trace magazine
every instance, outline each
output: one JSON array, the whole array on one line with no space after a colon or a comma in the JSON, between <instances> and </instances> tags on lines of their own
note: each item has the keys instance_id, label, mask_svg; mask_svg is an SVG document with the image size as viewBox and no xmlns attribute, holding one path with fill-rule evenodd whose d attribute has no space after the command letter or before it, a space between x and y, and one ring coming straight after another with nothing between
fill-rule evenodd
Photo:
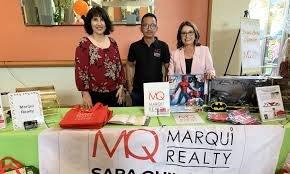
<instances>
[{"instance_id":1,"label":"magazine","mask_svg":"<svg viewBox=\"0 0 290 174\"><path fill-rule=\"evenodd\" d=\"M258 102L258 103L260 114L262 121L268 121L275 120L286 119L286 113L284 109L283 103L281 95L280 87L277 85L273 86L268 86L260 87L256 87L256 91Z\"/></svg>"},{"instance_id":2,"label":"magazine","mask_svg":"<svg viewBox=\"0 0 290 174\"><path fill-rule=\"evenodd\" d=\"M145 125L147 118L146 116L139 116L124 114L117 114L113 116L108 122L108 123L113 124L130 125Z\"/></svg>"},{"instance_id":3,"label":"magazine","mask_svg":"<svg viewBox=\"0 0 290 174\"><path fill-rule=\"evenodd\" d=\"M203 104L205 104L205 95L207 95L207 92L205 92L207 88L207 81L204 80L204 75L169 75L168 79L170 87L170 99L171 111L172 113L177 112L194 112L201 111L202 109Z\"/></svg>"}]
</instances>

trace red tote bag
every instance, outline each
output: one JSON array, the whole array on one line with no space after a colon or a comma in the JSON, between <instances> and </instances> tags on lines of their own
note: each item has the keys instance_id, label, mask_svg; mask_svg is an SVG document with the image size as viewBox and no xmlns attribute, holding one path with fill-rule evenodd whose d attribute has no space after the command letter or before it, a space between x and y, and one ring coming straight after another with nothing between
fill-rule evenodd
<instances>
[{"instance_id":1,"label":"red tote bag","mask_svg":"<svg viewBox=\"0 0 290 174\"><path fill-rule=\"evenodd\" d=\"M112 111L109 110L107 106L103 106L103 104L98 102L95 106L90 109L85 109L78 105L74 107L67 112L64 117L60 122L59 124L61 128L70 128L89 129L97 129L101 128L111 119L112 115Z\"/></svg>"},{"instance_id":2,"label":"red tote bag","mask_svg":"<svg viewBox=\"0 0 290 174\"><path fill-rule=\"evenodd\" d=\"M8 171L11 171L11 173L13 172L17 174L21 174L26 173L26 171L22 163L21 163L15 159L11 157L5 157L0 160L0 174L5 174L7 170Z\"/></svg>"}]
</instances>

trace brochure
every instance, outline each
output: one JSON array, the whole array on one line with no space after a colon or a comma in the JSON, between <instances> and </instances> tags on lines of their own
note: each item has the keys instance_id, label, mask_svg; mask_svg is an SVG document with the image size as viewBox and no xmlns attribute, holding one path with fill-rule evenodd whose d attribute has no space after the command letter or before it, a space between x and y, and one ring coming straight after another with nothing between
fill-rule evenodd
<instances>
[{"instance_id":1,"label":"brochure","mask_svg":"<svg viewBox=\"0 0 290 174\"><path fill-rule=\"evenodd\" d=\"M258 102L258 103L260 114L262 121L268 121L275 120L286 119L286 113L284 109L283 103L281 95L280 87L277 85L273 86L268 86L260 87L256 87L256 91Z\"/></svg>"},{"instance_id":2,"label":"brochure","mask_svg":"<svg viewBox=\"0 0 290 174\"><path fill-rule=\"evenodd\" d=\"M183 125L196 124L200 124L205 123L201 117L200 117L198 113L173 113L172 115L174 118L177 125Z\"/></svg>"}]
</instances>

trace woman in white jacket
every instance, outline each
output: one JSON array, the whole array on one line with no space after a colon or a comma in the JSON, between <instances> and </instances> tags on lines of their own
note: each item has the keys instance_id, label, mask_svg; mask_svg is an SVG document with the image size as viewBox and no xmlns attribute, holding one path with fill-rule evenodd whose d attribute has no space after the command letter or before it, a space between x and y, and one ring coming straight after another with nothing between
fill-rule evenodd
<instances>
[{"instance_id":1,"label":"woman in white jacket","mask_svg":"<svg viewBox=\"0 0 290 174\"><path fill-rule=\"evenodd\" d=\"M185 21L180 24L177 35L177 49L172 52L170 62L168 75L179 74L205 74L206 79L213 79L215 76L215 70L213 64L212 58L208 47L202 46L199 42L200 35L196 26L189 21Z\"/></svg>"}]
</instances>

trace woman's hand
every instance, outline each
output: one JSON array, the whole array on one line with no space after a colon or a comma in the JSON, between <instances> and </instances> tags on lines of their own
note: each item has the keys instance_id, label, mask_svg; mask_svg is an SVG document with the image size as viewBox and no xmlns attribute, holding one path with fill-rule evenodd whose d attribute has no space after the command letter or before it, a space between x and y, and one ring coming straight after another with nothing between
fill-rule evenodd
<instances>
[{"instance_id":1,"label":"woman's hand","mask_svg":"<svg viewBox=\"0 0 290 174\"><path fill-rule=\"evenodd\" d=\"M120 85L119 89L118 89L116 94L117 102L117 103L121 105L125 99L125 92L123 86L124 85Z\"/></svg>"},{"instance_id":2,"label":"woman's hand","mask_svg":"<svg viewBox=\"0 0 290 174\"><path fill-rule=\"evenodd\" d=\"M205 77L207 80L211 80L215 78L215 73L213 72L209 72L211 73L207 73L206 72Z\"/></svg>"},{"instance_id":3,"label":"woman's hand","mask_svg":"<svg viewBox=\"0 0 290 174\"><path fill-rule=\"evenodd\" d=\"M90 95L88 91L82 91L83 105L84 108L89 109L93 107L92 100Z\"/></svg>"},{"instance_id":4,"label":"woman's hand","mask_svg":"<svg viewBox=\"0 0 290 174\"><path fill-rule=\"evenodd\" d=\"M133 89L133 86L132 85L128 85L127 90L128 88L129 93L132 93Z\"/></svg>"}]
</instances>

